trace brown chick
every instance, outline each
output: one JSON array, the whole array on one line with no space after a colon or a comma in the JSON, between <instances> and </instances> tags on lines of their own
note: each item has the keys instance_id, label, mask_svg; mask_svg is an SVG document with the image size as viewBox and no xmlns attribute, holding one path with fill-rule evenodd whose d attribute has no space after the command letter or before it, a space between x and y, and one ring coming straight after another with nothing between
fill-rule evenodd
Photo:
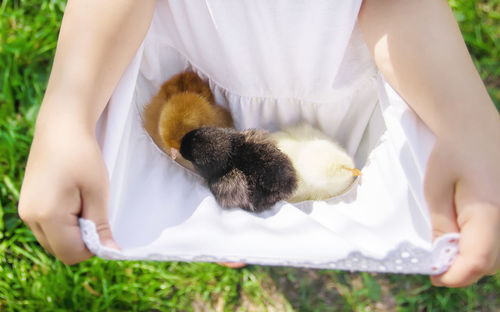
<instances>
[{"instance_id":1,"label":"brown chick","mask_svg":"<svg viewBox=\"0 0 500 312\"><path fill-rule=\"evenodd\" d=\"M198 75L192 72L183 72L174 76L162 85L159 92L145 108L143 114L143 120L145 129L151 136L156 144L166 153L174 159L180 156L179 151L181 139L187 132L203 126L211 126L227 128L233 127L233 121L230 113L222 107L215 105L213 95L207 83L202 80ZM182 158L177 160L183 165Z\"/></svg>"}]
</instances>

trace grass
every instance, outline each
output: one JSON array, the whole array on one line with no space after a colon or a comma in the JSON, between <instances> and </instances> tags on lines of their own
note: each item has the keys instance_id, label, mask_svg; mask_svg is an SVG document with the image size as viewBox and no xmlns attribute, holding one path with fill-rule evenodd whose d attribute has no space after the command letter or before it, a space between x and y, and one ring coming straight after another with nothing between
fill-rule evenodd
<instances>
[{"instance_id":1,"label":"grass","mask_svg":"<svg viewBox=\"0 0 500 312\"><path fill-rule=\"evenodd\" d=\"M500 309L500 276L485 277L475 285L461 289L434 288L426 277L342 272L281 267L265 267L251 266L238 270L229 269L215 264L201 263L110 262L95 258L74 266L66 266L46 253L36 241L31 232L17 217L17 201L36 116L46 84L65 2L61 0L43 1L28 0L24 1L5 0L0 3L0 257L0 311L56 311L60 310L93 311L109 310L198 311L293 311L494 311ZM500 0L479 1L449 0L477 66L497 106L500 102Z\"/></svg>"},{"instance_id":2,"label":"grass","mask_svg":"<svg viewBox=\"0 0 500 312\"><path fill-rule=\"evenodd\" d=\"M465 0L447 0L454 11L456 19L459 23L465 41L483 80L486 84L489 92L497 107L500 111L500 68L499 64L500 60L500 0L479 0L475 1Z\"/></svg>"}]
</instances>

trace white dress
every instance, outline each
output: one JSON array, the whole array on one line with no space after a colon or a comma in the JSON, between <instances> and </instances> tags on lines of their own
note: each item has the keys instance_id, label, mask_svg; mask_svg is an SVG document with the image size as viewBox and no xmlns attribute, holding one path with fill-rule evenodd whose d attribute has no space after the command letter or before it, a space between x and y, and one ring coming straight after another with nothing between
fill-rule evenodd
<instances>
[{"instance_id":1,"label":"white dress","mask_svg":"<svg viewBox=\"0 0 500 312\"><path fill-rule=\"evenodd\" d=\"M81 219L83 238L90 250L100 257L111 259L139 259L197 261L240 261L257 264L284 265L371 271L434 274L446 270L457 251L458 234L448 234L432 244L430 219L422 192L422 183L426 162L434 141L433 135L379 74L370 56L356 21L362 0L245 0L235 1L213 0L159 0L151 26L135 57L122 77L99 123L97 134L110 175L111 187L109 214L113 234L122 251L112 250L101 245L92 221ZM141 125L141 111L165 80L184 70L193 70L209 82L217 103L229 109L238 129L257 128L273 130L305 121L321 129L345 147L363 173L360 179L344 194L326 201L311 201L295 204L280 202L267 212L255 214L238 209L221 209L199 176L178 165L156 147Z\"/></svg>"}]
</instances>

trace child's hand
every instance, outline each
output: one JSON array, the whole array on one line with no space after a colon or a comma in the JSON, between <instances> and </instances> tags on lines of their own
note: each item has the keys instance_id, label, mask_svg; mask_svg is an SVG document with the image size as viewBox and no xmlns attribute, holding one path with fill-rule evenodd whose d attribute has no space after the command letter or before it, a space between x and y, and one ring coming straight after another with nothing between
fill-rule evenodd
<instances>
[{"instance_id":1,"label":"child's hand","mask_svg":"<svg viewBox=\"0 0 500 312\"><path fill-rule=\"evenodd\" d=\"M94 135L95 126L120 78L141 44L150 25L155 7L155 1L115 0L111 1L89 0L72 0L67 3L59 35L57 47L48 85L37 121L35 136L31 149L20 197L19 214L32 230L42 245L65 263L76 263L92 256L82 241L77 219L80 215L95 222L102 244L117 248L111 236L107 213L109 183L106 168Z\"/></svg>"},{"instance_id":2,"label":"child's hand","mask_svg":"<svg viewBox=\"0 0 500 312\"><path fill-rule=\"evenodd\" d=\"M460 287L470 285L486 274L495 274L500 268L500 128L497 133L485 131L469 139L464 135L454 142L447 142L437 141L428 163L425 185L426 198L429 205L434 231L434 238L448 232L460 232L459 254L450 268L446 273L431 278L432 283L437 286Z\"/></svg>"},{"instance_id":3,"label":"child's hand","mask_svg":"<svg viewBox=\"0 0 500 312\"><path fill-rule=\"evenodd\" d=\"M469 285L485 274L493 273L500 268L500 118L469 55L452 11L446 0L401 1L397 0L364 0L359 16L360 25L369 48L377 65L390 83L438 138L428 164L425 182L425 193L431 214L435 237L448 232L461 232L460 253L447 273L431 278L435 284L456 287Z\"/></svg>"},{"instance_id":4,"label":"child's hand","mask_svg":"<svg viewBox=\"0 0 500 312\"><path fill-rule=\"evenodd\" d=\"M118 248L111 235L107 212L109 185L107 170L93 132L80 127L78 123L66 120L59 123L47 123L39 127L38 123L27 165L19 203L19 215L31 229L38 240L45 248L66 264L73 264L87 259L92 256L83 243L78 222L79 215L95 222L102 243L107 246ZM59 118L64 119L63 114Z\"/></svg>"}]
</instances>

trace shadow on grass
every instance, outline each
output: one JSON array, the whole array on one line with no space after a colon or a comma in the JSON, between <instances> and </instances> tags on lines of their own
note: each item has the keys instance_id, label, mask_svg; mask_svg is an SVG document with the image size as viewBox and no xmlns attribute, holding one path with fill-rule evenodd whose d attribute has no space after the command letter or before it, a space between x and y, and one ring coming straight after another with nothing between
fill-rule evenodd
<instances>
[{"instance_id":1,"label":"shadow on grass","mask_svg":"<svg viewBox=\"0 0 500 312\"><path fill-rule=\"evenodd\" d=\"M342 294L342 289L339 284L334 281L331 276L323 274L318 270L298 268L276 267L269 267L265 269L274 282L278 291L282 293L290 303L295 310L300 311L349 311L351 305Z\"/></svg>"},{"instance_id":2,"label":"shadow on grass","mask_svg":"<svg viewBox=\"0 0 500 312\"><path fill-rule=\"evenodd\" d=\"M366 273L356 273L336 271L278 267L268 267L264 269L274 282L277 288L296 311L500 311L500 282L498 277L491 276L482 278L479 282L469 287L456 289L441 287L435 287L431 285L428 276Z\"/></svg>"}]
</instances>

